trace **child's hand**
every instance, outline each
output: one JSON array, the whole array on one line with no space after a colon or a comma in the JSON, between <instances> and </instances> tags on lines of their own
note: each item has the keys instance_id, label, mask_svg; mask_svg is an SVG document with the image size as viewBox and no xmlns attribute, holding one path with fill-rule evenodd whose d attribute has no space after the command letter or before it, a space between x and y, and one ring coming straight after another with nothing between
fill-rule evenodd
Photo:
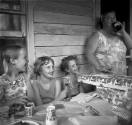
<instances>
[{"instance_id":1,"label":"child's hand","mask_svg":"<svg viewBox=\"0 0 132 125\"><path fill-rule=\"evenodd\" d=\"M28 101L28 99L25 95L24 97L21 97L14 99L10 102L9 101L9 105L16 104L21 104L25 105Z\"/></svg>"},{"instance_id":2,"label":"child's hand","mask_svg":"<svg viewBox=\"0 0 132 125\"><path fill-rule=\"evenodd\" d=\"M61 92L62 97L66 98L68 93L68 87L64 87L66 88Z\"/></svg>"}]
</instances>

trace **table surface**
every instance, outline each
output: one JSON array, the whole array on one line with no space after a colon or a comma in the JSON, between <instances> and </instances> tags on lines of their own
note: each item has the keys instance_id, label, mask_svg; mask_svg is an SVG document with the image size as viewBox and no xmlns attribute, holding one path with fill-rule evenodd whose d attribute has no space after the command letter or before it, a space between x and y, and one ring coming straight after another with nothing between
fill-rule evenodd
<instances>
[{"instance_id":1,"label":"table surface","mask_svg":"<svg viewBox=\"0 0 132 125\"><path fill-rule=\"evenodd\" d=\"M112 111L112 106L108 103L100 99L95 97L92 99L89 97L92 95L85 94L81 94L79 95L69 102L59 101L54 102L54 103L56 107L56 113L57 121L58 121L57 125L107 125L116 125L118 124L118 120L117 116L114 115ZM33 116L29 118L30 117L26 117L22 118L21 119L25 120L31 120L41 124L39 125L45 125L46 109L48 105L43 105L36 107L36 110ZM80 97L85 98L85 102L77 102L78 98L80 101ZM5 123L1 121L0 120L0 125L7 125L5 121ZM90 107L91 105L93 109L91 111L91 107ZM21 120L19 119L17 119L17 120Z\"/></svg>"}]
</instances>

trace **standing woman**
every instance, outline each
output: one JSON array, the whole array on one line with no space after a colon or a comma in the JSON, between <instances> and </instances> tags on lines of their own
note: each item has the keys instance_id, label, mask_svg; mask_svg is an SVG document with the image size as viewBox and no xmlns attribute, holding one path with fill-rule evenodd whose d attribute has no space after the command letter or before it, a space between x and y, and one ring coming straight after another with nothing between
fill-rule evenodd
<instances>
[{"instance_id":1,"label":"standing woman","mask_svg":"<svg viewBox=\"0 0 132 125\"><path fill-rule=\"evenodd\" d=\"M85 50L86 57L89 64L90 64L91 72L94 73L109 72L113 73L122 75L126 75L127 71L125 70L127 69L126 64L126 50L132 48L132 40L128 34L125 30L123 25L119 22L117 22L116 15L115 11L111 10L110 10L106 12L105 12L102 17L102 29L99 30L91 35L88 40L87 43ZM120 25L121 27L120 29L116 30L117 29L113 27L114 22L116 27L116 25Z\"/></svg>"}]
</instances>

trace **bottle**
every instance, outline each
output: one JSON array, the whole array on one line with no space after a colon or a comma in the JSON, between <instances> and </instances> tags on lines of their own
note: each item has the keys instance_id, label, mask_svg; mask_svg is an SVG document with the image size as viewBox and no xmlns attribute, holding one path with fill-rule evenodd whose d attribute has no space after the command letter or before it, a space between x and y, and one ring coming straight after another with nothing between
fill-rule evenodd
<instances>
[{"instance_id":1,"label":"bottle","mask_svg":"<svg viewBox=\"0 0 132 125\"><path fill-rule=\"evenodd\" d=\"M71 81L69 77L65 77L64 79L64 83L66 88L68 92L67 94L67 98L68 100L71 99Z\"/></svg>"},{"instance_id":2,"label":"bottle","mask_svg":"<svg viewBox=\"0 0 132 125\"><path fill-rule=\"evenodd\" d=\"M25 106L25 113L27 117L32 117L32 114L33 116L35 106L34 103L30 102L28 102Z\"/></svg>"},{"instance_id":3,"label":"bottle","mask_svg":"<svg viewBox=\"0 0 132 125\"><path fill-rule=\"evenodd\" d=\"M122 28L122 24L119 22L115 22L113 23L112 24L113 28L115 32L117 32L121 30Z\"/></svg>"},{"instance_id":4,"label":"bottle","mask_svg":"<svg viewBox=\"0 0 132 125\"><path fill-rule=\"evenodd\" d=\"M52 104L50 104L47 108L46 112L47 110L46 117L46 125L57 125L57 121L56 112L55 106Z\"/></svg>"}]
</instances>

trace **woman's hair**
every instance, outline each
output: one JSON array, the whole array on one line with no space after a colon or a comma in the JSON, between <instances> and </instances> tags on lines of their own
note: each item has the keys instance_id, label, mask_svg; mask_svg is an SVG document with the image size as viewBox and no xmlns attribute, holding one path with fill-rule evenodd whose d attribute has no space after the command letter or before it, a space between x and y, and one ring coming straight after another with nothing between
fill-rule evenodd
<instances>
[{"instance_id":1,"label":"woman's hair","mask_svg":"<svg viewBox=\"0 0 132 125\"><path fill-rule=\"evenodd\" d=\"M34 73L36 76L40 76L41 74L41 66L46 65L49 63L50 60L53 64L54 66L54 61L51 57L45 56L44 56L42 57L37 58L37 59L34 64Z\"/></svg>"},{"instance_id":2,"label":"woman's hair","mask_svg":"<svg viewBox=\"0 0 132 125\"><path fill-rule=\"evenodd\" d=\"M103 24L105 17L108 13L112 13L110 12L116 13L116 11L115 10L111 8L112 9L103 10L105 11L101 12L101 16L97 18L96 19L96 26L95 24L96 28L97 29L102 29L103 28Z\"/></svg>"},{"instance_id":3,"label":"woman's hair","mask_svg":"<svg viewBox=\"0 0 132 125\"><path fill-rule=\"evenodd\" d=\"M4 61L6 61L7 64L11 63L10 62L11 57L13 59L17 59L19 56L19 52L21 49L25 49L26 48L22 45L9 45L5 47L3 51L2 57Z\"/></svg>"},{"instance_id":4,"label":"woman's hair","mask_svg":"<svg viewBox=\"0 0 132 125\"><path fill-rule=\"evenodd\" d=\"M78 60L76 56L71 55L71 56L64 57L61 62L60 68L62 72L65 72L63 73L68 74L68 71L67 71L69 68L69 61L73 60L77 61L75 62L78 63Z\"/></svg>"}]
</instances>

